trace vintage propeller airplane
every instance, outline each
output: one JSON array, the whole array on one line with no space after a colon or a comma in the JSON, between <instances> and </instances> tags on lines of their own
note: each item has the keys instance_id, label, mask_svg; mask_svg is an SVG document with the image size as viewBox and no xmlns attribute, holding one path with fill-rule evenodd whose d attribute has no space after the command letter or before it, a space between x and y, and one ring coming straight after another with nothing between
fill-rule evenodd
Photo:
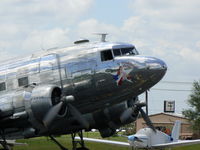
<instances>
[{"instance_id":1,"label":"vintage propeller airplane","mask_svg":"<svg viewBox=\"0 0 200 150\"><path fill-rule=\"evenodd\" d=\"M102 40L99 42L90 43L89 40L82 40L76 41L74 46L63 48L56 48L38 52L26 57L9 60L5 62L0 63L0 133L1 139L0 143L6 150L11 149L6 141L8 139L13 139L28 138L42 136L49 136L59 145L61 149L66 149L56 141L53 135L72 134L72 142L76 143L75 138L76 132L81 138L79 149L85 149L81 131L84 129L88 131L93 128L98 129L102 137L107 137L113 135L116 129L123 125L133 122L137 117L140 111L148 123L148 117L141 108L145 105L138 102L137 97L140 94L149 89L162 79L166 72L167 68L166 64L161 60L153 57L143 56L139 55L134 45L130 44L114 42L105 42L105 34L102 34ZM76 149L75 143L73 149Z\"/></svg>"}]
</instances>

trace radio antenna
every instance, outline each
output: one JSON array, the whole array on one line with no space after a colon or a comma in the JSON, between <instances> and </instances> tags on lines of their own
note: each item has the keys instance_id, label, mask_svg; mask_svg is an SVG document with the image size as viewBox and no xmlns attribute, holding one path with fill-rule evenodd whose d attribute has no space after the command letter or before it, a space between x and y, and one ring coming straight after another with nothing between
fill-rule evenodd
<instances>
[{"instance_id":1,"label":"radio antenna","mask_svg":"<svg viewBox=\"0 0 200 150\"><path fill-rule=\"evenodd\" d=\"M99 41L103 42L106 42L106 36L109 34L105 33L95 33L96 35L100 35L101 36L101 40Z\"/></svg>"}]
</instances>

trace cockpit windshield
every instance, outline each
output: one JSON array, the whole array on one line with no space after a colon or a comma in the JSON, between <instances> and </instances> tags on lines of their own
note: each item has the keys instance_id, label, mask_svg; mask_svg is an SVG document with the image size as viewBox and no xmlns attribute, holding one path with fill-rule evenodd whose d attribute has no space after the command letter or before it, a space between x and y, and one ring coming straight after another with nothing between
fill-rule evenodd
<instances>
[{"instance_id":1,"label":"cockpit windshield","mask_svg":"<svg viewBox=\"0 0 200 150\"><path fill-rule=\"evenodd\" d=\"M139 54L137 50L136 51L135 47L127 47L125 48L116 48L103 50L100 52L101 56L101 61L107 61L112 60L115 58L113 57L120 56L130 56L137 55Z\"/></svg>"},{"instance_id":2,"label":"cockpit windshield","mask_svg":"<svg viewBox=\"0 0 200 150\"><path fill-rule=\"evenodd\" d=\"M134 55L138 55L139 54L137 50L136 51L135 47L128 47L126 48L121 48L113 49L113 53L115 57L118 56L125 56Z\"/></svg>"}]
</instances>

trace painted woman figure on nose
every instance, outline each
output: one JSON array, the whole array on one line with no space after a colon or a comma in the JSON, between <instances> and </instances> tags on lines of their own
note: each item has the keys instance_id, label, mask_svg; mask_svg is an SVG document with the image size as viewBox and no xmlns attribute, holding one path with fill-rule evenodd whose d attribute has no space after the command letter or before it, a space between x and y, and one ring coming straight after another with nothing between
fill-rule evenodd
<instances>
[{"instance_id":1,"label":"painted woman figure on nose","mask_svg":"<svg viewBox=\"0 0 200 150\"><path fill-rule=\"evenodd\" d=\"M130 75L125 71L123 66L121 65L120 65L116 75L114 75L114 79L116 80L118 86L123 84L121 83L125 80L132 83L132 81L130 79Z\"/></svg>"}]
</instances>

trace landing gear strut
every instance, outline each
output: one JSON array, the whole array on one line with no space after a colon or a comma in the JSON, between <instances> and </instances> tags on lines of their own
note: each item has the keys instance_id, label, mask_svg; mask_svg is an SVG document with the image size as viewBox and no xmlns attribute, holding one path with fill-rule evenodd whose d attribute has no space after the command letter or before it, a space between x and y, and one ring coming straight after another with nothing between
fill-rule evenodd
<instances>
[{"instance_id":1,"label":"landing gear strut","mask_svg":"<svg viewBox=\"0 0 200 150\"><path fill-rule=\"evenodd\" d=\"M9 144L5 141L7 140L3 141L5 140L1 141L0 142L0 143L3 147L4 148L0 150L12 150L12 147L8 145Z\"/></svg>"},{"instance_id":2,"label":"landing gear strut","mask_svg":"<svg viewBox=\"0 0 200 150\"><path fill-rule=\"evenodd\" d=\"M83 138L83 133L84 132L80 131L77 133L73 133L71 134L72 140L73 150L89 150L89 149L85 147L85 144ZM80 140L76 140L75 138L77 134L80 138ZM81 147L79 147L77 148L78 143Z\"/></svg>"},{"instance_id":3,"label":"landing gear strut","mask_svg":"<svg viewBox=\"0 0 200 150\"><path fill-rule=\"evenodd\" d=\"M50 135L51 136L49 136L54 143L58 145L61 150L69 150L66 148L57 141L54 137Z\"/></svg>"},{"instance_id":4,"label":"landing gear strut","mask_svg":"<svg viewBox=\"0 0 200 150\"><path fill-rule=\"evenodd\" d=\"M80 131L76 133L72 133L71 135L72 141L72 150L89 150L89 149L85 147L85 144L83 138L83 133L84 132ZM57 141L53 136L49 136L54 143L58 145L61 150L69 150L66 148ZM78 136L80 139L81 140L78 140L74 137ZM80 145L80 147L78 147L76 146Z\"/></svg>"},{"instance_id":5,"label":"landing gear strut","mask_svg":"<svg viewBox=\"0 0 200 150\"><path fill-rule=\"evenodd\" d=\"M0 140L0 144L2 145L3 149L0 150L12 150L12 148L7 142L5 138L4 133L1 129L0 131L0 135L2 140Z\"/></svg>"}]
</instances>

